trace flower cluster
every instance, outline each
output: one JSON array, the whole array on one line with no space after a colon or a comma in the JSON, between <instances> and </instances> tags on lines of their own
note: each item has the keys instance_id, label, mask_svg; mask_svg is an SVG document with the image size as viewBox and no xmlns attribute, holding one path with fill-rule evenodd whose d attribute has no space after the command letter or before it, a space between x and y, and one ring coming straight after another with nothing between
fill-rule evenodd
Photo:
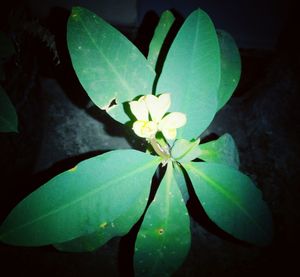
<instances>
[{"instance_id":1,"label":"flower cluster","mask_svg":"<svg viewBox=\"0 0 300 277\"><path fill-rule=\"evenodd\" d=\"M176 138L176 129L181 127L186 124L186 115L182 113L178 112L172 112L165 115L171 104L170 94L166 93L159 96L147 95L140 97L137 101L133 101L129 103L131 111L137 120L133 125L133 132L140 137L148 139L154 138L157 132L159 131L163 134L166 139L173 140Z\"/></svg>"}]
</instances>

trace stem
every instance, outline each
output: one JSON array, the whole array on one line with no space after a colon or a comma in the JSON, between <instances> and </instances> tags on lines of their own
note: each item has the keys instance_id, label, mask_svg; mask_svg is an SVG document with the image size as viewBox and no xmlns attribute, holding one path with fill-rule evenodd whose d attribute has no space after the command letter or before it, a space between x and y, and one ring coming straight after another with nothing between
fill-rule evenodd
<instances>
[{"instance_id":1,"label":"stem","mask_svg":"<svg viewBox=\"0 0 300 277\"><path fill-rule=\"evenodd\" d=\"M156 153L165 160L168 160L170 158L170 154L164 151L160 144L159 144L155 138L156 137L151 138L150 141L151 145Z\"/></svg>"}]
</instances>

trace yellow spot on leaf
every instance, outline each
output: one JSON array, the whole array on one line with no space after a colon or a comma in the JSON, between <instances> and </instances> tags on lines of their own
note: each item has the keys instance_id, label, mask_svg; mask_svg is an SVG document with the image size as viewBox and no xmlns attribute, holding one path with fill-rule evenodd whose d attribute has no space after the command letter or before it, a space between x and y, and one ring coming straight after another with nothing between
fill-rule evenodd
<instances>
[{"instance_id":1,"label":"yellow spot on leaf","mask_svg":"<svg viewBox=\"0 0 300 277\"><path fill-rule=\"evenodd\" d=\"M102 223L98 226L102 229L106 228L108 224L107 222L104 222Z\"/></svg>"},{"instance_id":2,"label":"yellow spot on leaf","mask_svg":"<svg viewBox=\"0 0 300 277\"><path fill-rule=\"evenodd\" d=\"M75 11L73 10L71 15L72 19L77 21L78 19L79 21L79 16L80 14L78 10Z\"/></svg>"},{"instance_id":3,"label":"yellow spot on leaf","mask_svg":"<svg viewBox=\"0 0 300 277\"><path fill-rule=\"evenodd\" d=\"M162 228L159 228L158 230L158 234L161 235L166 231Z\"/></svg>"},{"instance_id":4,"label":"yellow spot on leaf","mask_svg":"<svg viewBox=\"0 0 300 277\"><path fill-rule=\"evenodd\" d=\"M69 172L73 172L77 170L77 166L74 167L70 169L69 168Z\"/></svg>"}]
</instances>

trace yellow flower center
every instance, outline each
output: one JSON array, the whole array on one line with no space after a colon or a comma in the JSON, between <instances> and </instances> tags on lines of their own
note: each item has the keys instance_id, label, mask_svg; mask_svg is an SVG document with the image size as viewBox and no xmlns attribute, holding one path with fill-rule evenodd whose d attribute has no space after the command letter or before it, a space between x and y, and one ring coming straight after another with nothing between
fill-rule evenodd
<instances>
[{"instance_id":1,"label":"yellow flower center","mask_svg":"<svg viewBox=\"0 0 300 277\"><path fill-rule=\"evenodd\" d=\"M161 131L165 138L169 140L175 140L177 132L176 129L180 128L186 124L186 118L185 114L178 112L172 112L164 116L171 105L170 94L166 93L159 96L149 95L140 97L137 101L133 101L129 103L132 112L138 121L134 121L133 128L134 132L139 136L148 139L154 138L157 132Z\"/></svg>"}]
</instances>

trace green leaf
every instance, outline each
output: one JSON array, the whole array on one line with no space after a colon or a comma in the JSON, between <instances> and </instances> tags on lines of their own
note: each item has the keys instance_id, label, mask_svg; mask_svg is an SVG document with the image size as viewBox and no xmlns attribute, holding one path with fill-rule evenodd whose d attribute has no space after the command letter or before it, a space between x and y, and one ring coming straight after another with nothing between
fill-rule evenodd
<instances>
[{"instance_id":1,"label":"green leaf","mask_svg":"<svg viewBox=\"0 0 300 277\"><path fill-rule=\"evenodd\" d=\"M123 103L131 100L137 96L143 94L151 94L153 82L156 74L144 56L140 52L129 40L118 31L95 14L83 8L74 7L68 21L67 32L67 41L72 63L79 80L93 102L102 109L105 109L115 119L123 123L130 120L123 109ZM115 99L117 105L113 107L109 107Z\"/></svg>"},{"instance_id":2,"label":"green leaf","mask_svg":"<svg viewBox=\"0 0 300 277\"><path fill-rule=\"evenodd\" d=\"M1 241L10 244L28 246L36 246L59 243L71 240L81 236L92 234L107 224L124 231L123 226L118 227L116 222L120 216L135 208L141 213L146 205L151 183L152 175L161 159L135 150L115 150L79 163L75 168L60 174L32 193L17 205L2 224L0 231ZM140 218L135 214L128 218L128 223L132 224Z\"/></svg>"},{"instance_id":3,"label":"green leaf","mask_svg":"<svg viewBox=\"0 0 300 277\"><path fill-rule=\"evenodd\" d=\"M190 232L190 226L188 213L183 199L176 183L173 173L172 163L169 163L164 177L160 185L153 201L150 205L146 213L140 230L137 237L135 248L134 264L136 276L168 276L178 269L184 260L189 250L191 237Z\"/></svg>"},{"instance_id":4,"label":"green leaf","mask_svg":"<svg viewBox=\"0 0 300 277\"><path fill-rule=\"evenodd\" d=\"M190 141L183 139L178 139L180 140L176 140L171 150L171 154L172 158L181 163L183 163L191 161L197 158L200 154L200 150L198 146L200 141L200 139L198 139L194 141Z\"/></svg>"},{"instance_id":5,"label":"green leaf","mask_svg":"<svg viewBox=\"0 0 300 277\"><path fill-rule=\"evenodd\" d=\"M152 39L149 48L149 52L147 58L150 64L155 71L156 68L158 59L164 42L167 35L172 26L175 19L175 18L172 13L173 12L166 10L161 16L158 24L156 28Z\"/></svg>"},{"instance_id":6,"label":"green leaf","mask_svg":"<svg viewBox=\"0 0 300 277\"><path fill-rule=\"evenodd\" d=\"M17 114L15 109L9 98L3 88L0 85L0 132L18 132L18 123Z\"/></svg>"},{"instance_id":7,"label":"green leaf","mask_svg":"<svg viewBox=\"0 0 300 277\"><path fill-rule=\"evenodd\" d=\"M129 206L129 208L122 211L121 215L114 220L110 222L105 221L97 227L97 229L94 233L84 236L59 244L54 245L57 249L61 251L74 252L82 252L91 251L95 250L103 245L108 241L114 237L118 236L122 236L126 234L138 220L143 212L145 208L145 201L148 197L149 189L144 189L139 197L140 201L138 202L136 201Z\"/></svg>"},{"instance_id":8,"label":"green leaf","mask_svg":"<svg viewBox=\"0 0 300 277\"><path fill-rule=\"evenodd\" d=\"M173 164L174 172L174 177L179 188L181 192L183 198L185 202L186 204L189 198L189 194L185 177L183 171L183 170L178 163L174 162Z\"/></svg>"},{"instance_id":9,"label":"green leaf","mask_svg":"<svg viewBox=\"0 0 300 277\"><path fill-rule=\"evenodd\" d=\"M220 85L218 93L218 110L220 110L226 103L229 100L238 84L240 78L241 70L241 61L239 51L235 42L233 38L226 32L222 30L217 31L221 53L221 78Z\"/></svg>"},{"instance_id":10,"label":"green leaf","mask_svg":"<svg viewBox=\"0 0 300 277\"><path fill-rule=\"evenodd\" d=\"M265 245L271 242L272 236L272 221L271 214L266 204L263 200L261 191L256 187L249 177L234 169L223 165L210 163L191 163L184 165L192 182L197 196L209 218L221 228L238 239L259 245Z\"/></svg>"},{"instance_id":11,"label":"green leaf","mask_svg":"<svg viewBox=\"0 0 300 277\"><path fill-rule=\"evenodd\" d=\"M208 143L201 144L199 145L199 149L200 153L198 157L206 162L219 163L238 169L240 164L238 150L237 148L234 140L230 134L226 133L220 137L216 140L208 142Z\"/></svg>"},{"instance_id":12,"label":"green leaf","mask_svg":"<svg viewBox=\"0 0 300 277\"><path fill-rule=\"evenodd\" d=\"M206 13L199 9L192 13L185 21L174 40L168 53L156 89L156 94L167 92L171 93L172 99L171 111L182 112L186 114L187 118L187 124L178 130L177 138L184 138L188 139L197 138L208 126L212 120L217 110L217 96L220 80L220 51L216 32L212 22Z\"/></svg>"}]
</instances>

